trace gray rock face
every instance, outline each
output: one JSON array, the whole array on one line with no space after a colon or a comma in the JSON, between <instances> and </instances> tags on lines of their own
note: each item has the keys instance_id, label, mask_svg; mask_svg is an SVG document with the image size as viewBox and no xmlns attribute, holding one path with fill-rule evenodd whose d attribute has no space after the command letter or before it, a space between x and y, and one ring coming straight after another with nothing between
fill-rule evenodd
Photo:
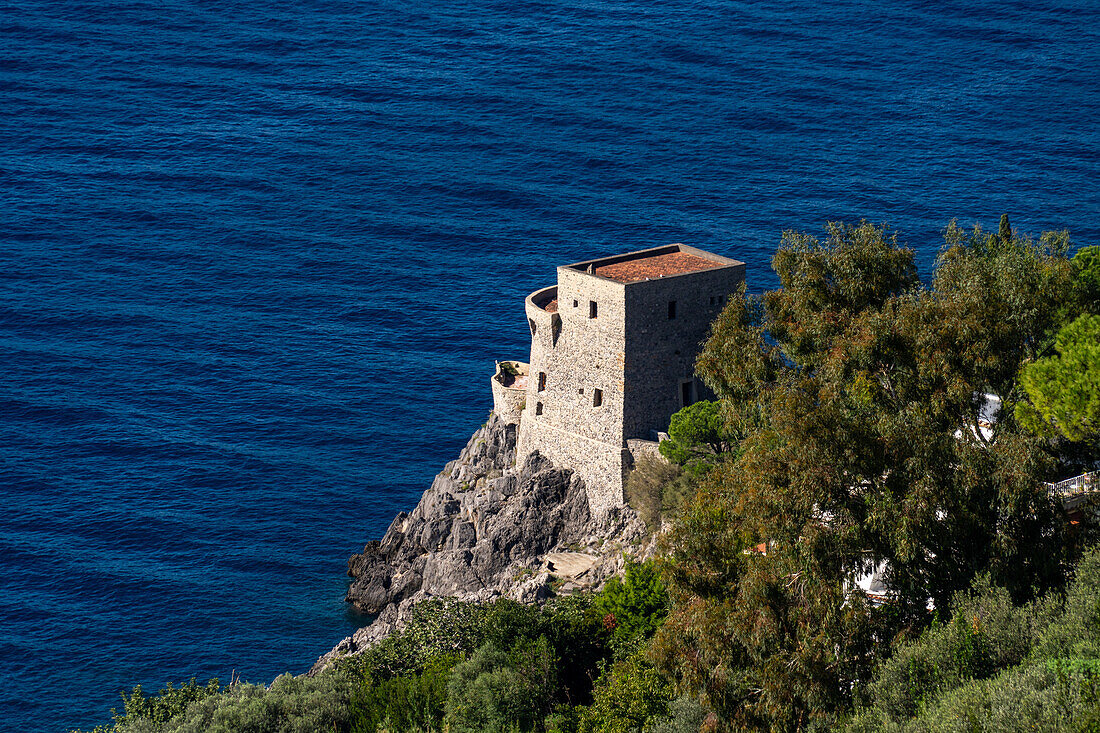
<instances>
[{"instance_id":1,"label":"gray rock face","mask_svg":"<svg viewBox=\"0 0 1100 733\"><path fill-rule=\"evenodd\" d=\"M590 515L585 484L570 471L557 468L536 453L516 468L516 428L491 415L488 422L475 432L457 460L448 463L411 513L398 513L380 541L373 541L348 561L348 574L354 579L345 598L360 612L377 616L375 622L344 641L317 662L314 672L332 659L366 648L401 625L414 604L429 597L445 596L470 601L486 601L505 596L523 602L538 602L552 596L551 581L556 574L571 588L597 587L622 568L624 551L642 554L646 536L644 524L629 507L603 514L597 520ZM585 568L575 577L566 577L545 559L549 553L580 553L595 557L576 566Z\"/></svg>"}]
</instances>

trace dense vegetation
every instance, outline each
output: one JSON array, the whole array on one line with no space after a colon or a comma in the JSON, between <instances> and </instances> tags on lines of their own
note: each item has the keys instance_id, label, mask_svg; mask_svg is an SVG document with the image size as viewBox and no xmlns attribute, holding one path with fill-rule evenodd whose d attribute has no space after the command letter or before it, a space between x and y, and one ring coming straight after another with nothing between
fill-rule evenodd
<instances>
[{"instance_id":1,"label":"dense vegetation","mask_svg":"<svg viewBox=\"0 0 1100 733\"><path fill-rule=\"evenodd\" d=\"M1014 605L1007 591L990 584L985 576L977 579L972 590L956 595L950 622L936 622L917 639L900 645L861 691L862 703L847 727L849 731L956 731L993 730L1100 731L1100 553L1093 551L1085 556L1065 599L1056 594L1024 605Z\"/></svg>"},{"instance_id":2,"label":"dense vegetation","mask_svg":"<svg viewBox=\"0 0 1100 733\"><path fill-rule=\"evenodd\" d=\"M661 561L634 565L599 593L554 599L543 608L434 602L420 606L408 627L371 650L313 678L282 677L269 687L189 683L148 698L139 688L127 696L112 728L117 731L638 731L1100 730L1100 551L1087 549L1096 539L1096 512L1085 507L1072 523L1041 482L1082 470L1100 460L1100 247L1084 248L1072 257L1065 233L1046 233L1037 240L1018 234L1004 217L996 234L949 225L931 280L921 282L911 252L882 226L830 224L823 239L788 231L773 261L781 287L757 297L740 292L717 320L697 368L717 397L675 415L660 460L641 463L627 482L627 495L653 528L667 527ZM854 581L876 571L885 582L885 594L871 598Z\"/></svg>"},{"instance_id":3,"label":"dense vegetation","mask_svg":"<svg viewBox=\"0 0 1100 733\"><path fill-rule=\"evenodd\" d=\"M671 687L640 654L667 612L668 597L653 565L628 563L624 576L609 583L601 593L561 597L539 608L503 600L485 605L438 600L419 605L407 627L371 649L312 678L282 675L270 687L248 684L190 683L149 696L139 687L126 695L110 729L122 733L205 731L333 731L354 732L395 731L578 731L633 730L616 721L673 720L677 714L698 717L699 707L676 706Z\"/></svg>"}]
</instances>

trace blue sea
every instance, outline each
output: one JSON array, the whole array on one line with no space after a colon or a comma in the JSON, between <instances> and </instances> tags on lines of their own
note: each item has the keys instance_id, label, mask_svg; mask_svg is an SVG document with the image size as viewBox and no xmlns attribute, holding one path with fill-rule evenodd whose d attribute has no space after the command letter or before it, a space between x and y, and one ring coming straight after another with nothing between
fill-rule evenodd
<instances>
[{"instance_id":1,"label":"blue sea","mask_svg":"<svg viewBox=\"0 0 1100 733\"><path fill-rule=\"evenodd\" d=\"M416 498L489 413L492 359L526 357L523 296L553 281L558 263L681 241L745 260L753 291L776 284L767 265L784 229L820 231L825 221L867 219L896 226L927 274L948 220L994 227L1003 211L1021 231L1069 228L1076 244L1100 244L1100 6L1094 1L972 3L952 2L488 1L438 3L199 0L8 0L0 6L0 714L5 729L56 731L107 722L122 689L213 677L268 682L283 671L299 673L362 622L343 606L345 560Z\"/></svg>"}]
</instances>

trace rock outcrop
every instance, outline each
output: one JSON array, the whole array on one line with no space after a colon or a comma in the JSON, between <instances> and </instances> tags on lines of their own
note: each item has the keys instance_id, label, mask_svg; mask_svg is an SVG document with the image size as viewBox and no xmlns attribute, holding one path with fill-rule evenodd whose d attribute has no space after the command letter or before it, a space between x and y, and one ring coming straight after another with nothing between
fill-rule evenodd
<instances>
[{"instance_id":1,"label":"rock outcrop","mask_svg":"<svg viewBox=\"0 0 1100 733\"><path fill-rule=\"evenodd\" d=\"M416 603L430 597L454 597L468 601L487 601L505 596L522 602L538 602L557 592L597 586L622 569L623 553L645 554L646 526L631 508L614 509L592 517L584 482L535 453L516 467L516 428L491 414L487 423L475 432L457 460L448 463L411 513L399 513L380 541L373 541L348 561L348 574L354 579L345 598L360 612L377 616L373 623L344 640L315 664L314 672L333 659L360 651L400 626Z\"/></svg>"}]
</instances>

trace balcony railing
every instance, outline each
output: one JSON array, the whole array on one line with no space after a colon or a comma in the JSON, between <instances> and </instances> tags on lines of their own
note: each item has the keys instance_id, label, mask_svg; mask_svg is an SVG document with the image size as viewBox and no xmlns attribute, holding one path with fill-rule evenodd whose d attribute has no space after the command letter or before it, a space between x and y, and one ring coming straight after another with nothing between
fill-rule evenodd
<instances>
[{"instance_id":1,"label":"balcony railing","mask_svg":"<svg viewBox=\"0 0 1100 733\"><path fill-rule=\"evenodd\" d=\"M1045 483L1051 493L1065 499L1092 492L1100 492L1100 471L1094 471L1053 483Z\"/></svg>"}]
</instances>

